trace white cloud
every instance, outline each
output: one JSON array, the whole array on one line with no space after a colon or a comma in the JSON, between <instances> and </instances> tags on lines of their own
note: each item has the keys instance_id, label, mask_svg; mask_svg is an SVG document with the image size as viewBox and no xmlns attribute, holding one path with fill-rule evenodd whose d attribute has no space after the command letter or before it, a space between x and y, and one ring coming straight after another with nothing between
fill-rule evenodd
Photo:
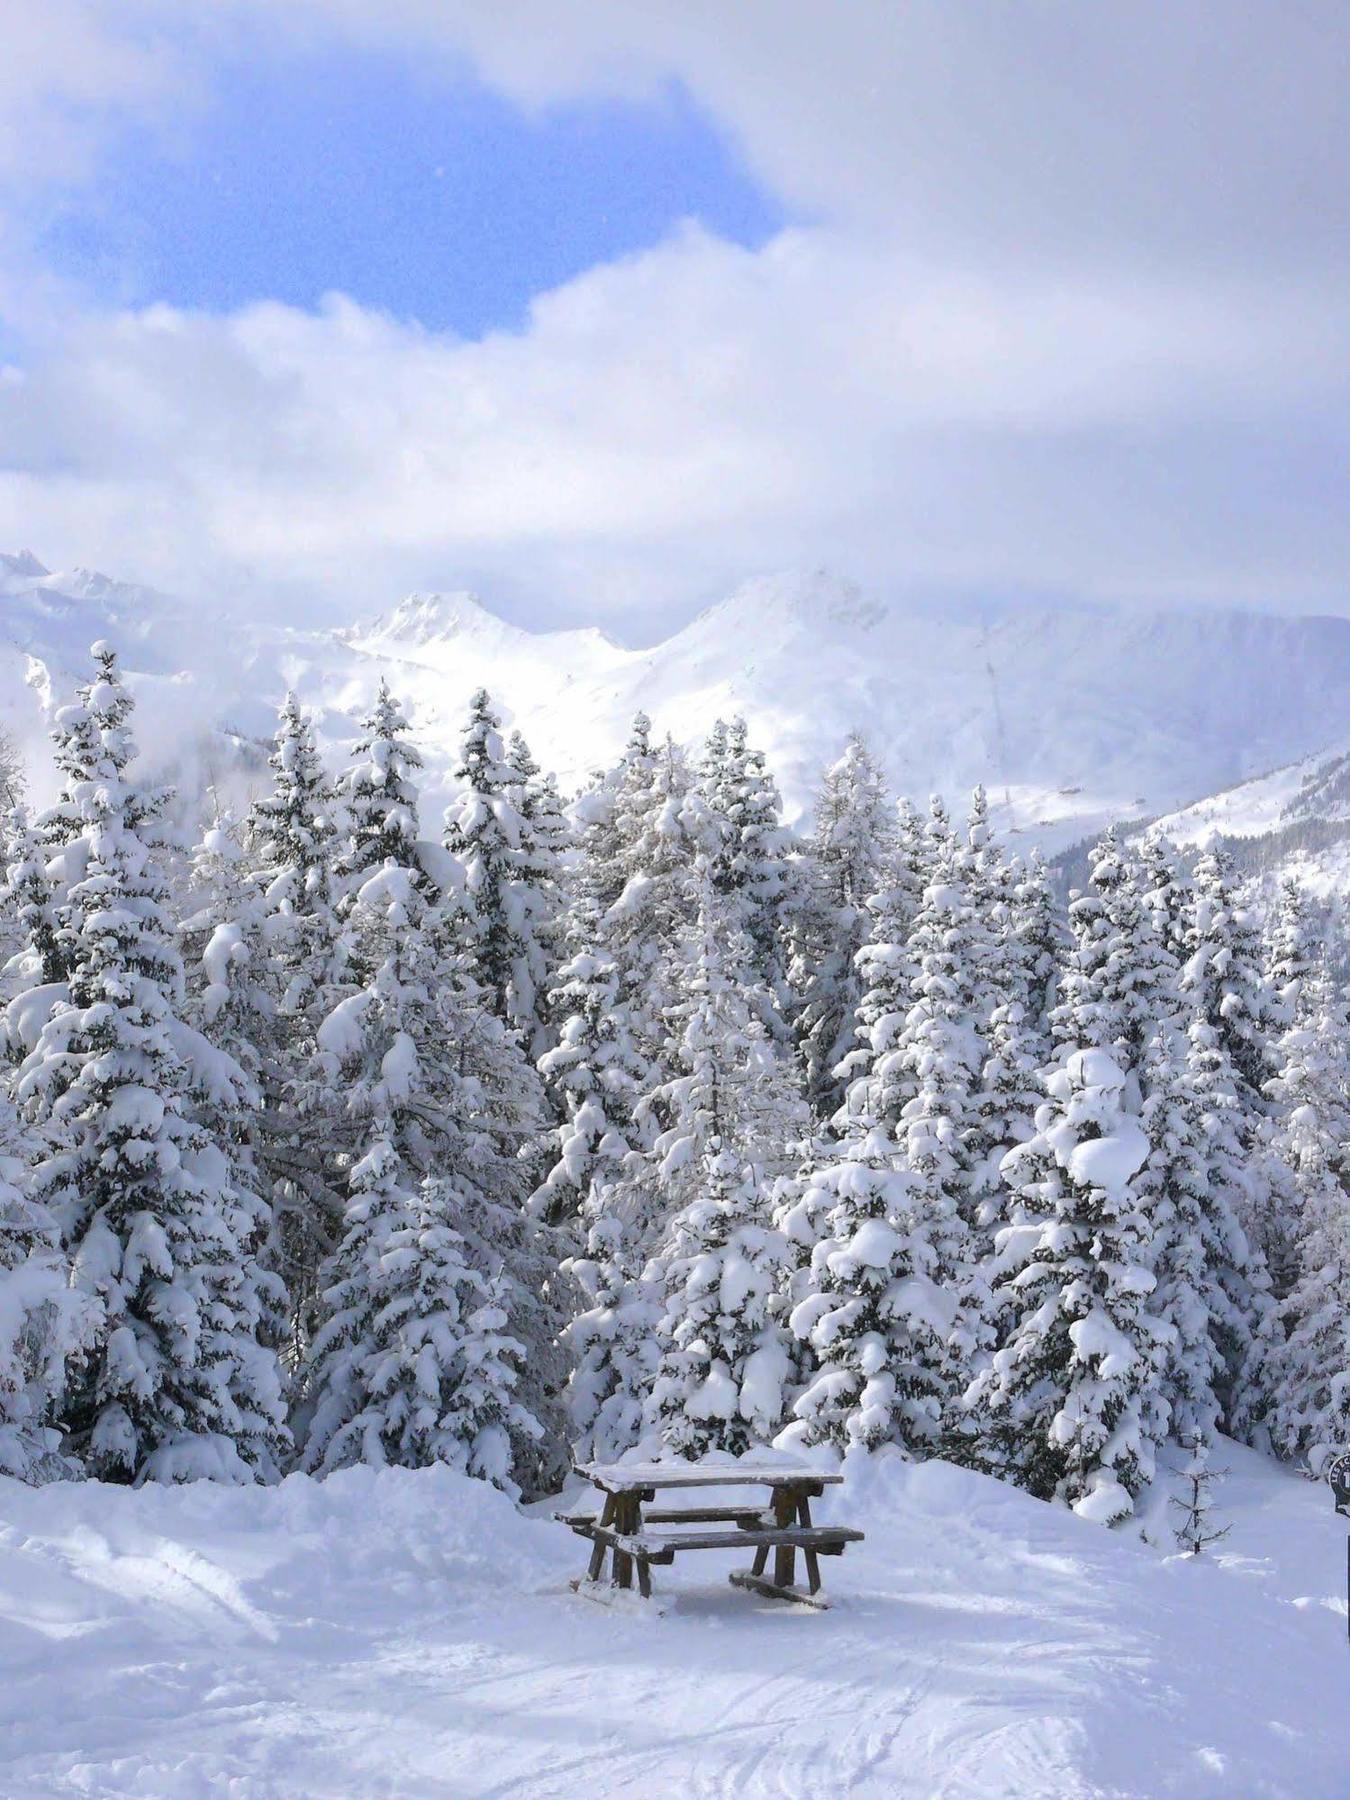
<instances>
[{"instance_id":1,"label":"white cloud","mask_svg":"<svg viewBox=\"0 0 1350 1800\"><path fill-rule=\"evenodd\" d=\"M687 229L667 245L540 297L526 332L465 344L333 299L316 317L273 305L218 319L161 309L107 317L47 294L25 316L33 353L0 392L0 539L194 591L324 593L343 609L381 605L399 585L475 581L531 610L663 616L769 565L826 559L881 584L1059 587L1344 608L1349 554L1342 474L1350 384L1344 97L1333 74L1348 15L1334 7L1085 8L858 5L501 5L395 0L378 11L354 0L238 0L210 13L213 32L313 30L473 56L487 77L528 104L604 87L637 93L677 75L740 141L765 179L819 216L753 254ZM60 124L118 104L152 112L209 75L212 41L172 29L183 14L148 2L130 12L62 0L86 47L64 74L26 11L32 111ZM92 141L76 131L62 152L74 170Z\"/></svg>"}]
</instances>

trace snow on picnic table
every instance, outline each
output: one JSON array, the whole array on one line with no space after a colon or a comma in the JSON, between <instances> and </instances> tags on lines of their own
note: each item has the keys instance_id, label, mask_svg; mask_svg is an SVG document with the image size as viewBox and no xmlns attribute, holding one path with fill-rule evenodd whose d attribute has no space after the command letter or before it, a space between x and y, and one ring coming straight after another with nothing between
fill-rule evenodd
<instances>
[{"instance_id":1,"label":"snow on picnic table","mask_svg":"<svg viewBox=\"0 0 1350 1800\"><path fill-rule=\"evenodd\" d=\"M496 1492L445 1471L350 1471L320 1483L296 1476L274 1490L0 1486L0 1792L9 1800L51 1795L180 1797L693 1795L882 1796L1344 1796L1350 1789L1350 1719L1344 1590L1346 1521L1334 1517L1328 1492L1224 1444L1216 1506L1233 1533L1200 1563L1173 1558L947 1464L911 1466L888 1454L859 1465L816 1506L820 1516L863 1527L868 1540L824 1568L835 1608L823 1614L751 1598L725 1582L736 1557L702 1553L656 1573L670 1610L597 1606L567 1591L586 1547L561 1525L520 1515Z\"/></svg>"}]
</instances>

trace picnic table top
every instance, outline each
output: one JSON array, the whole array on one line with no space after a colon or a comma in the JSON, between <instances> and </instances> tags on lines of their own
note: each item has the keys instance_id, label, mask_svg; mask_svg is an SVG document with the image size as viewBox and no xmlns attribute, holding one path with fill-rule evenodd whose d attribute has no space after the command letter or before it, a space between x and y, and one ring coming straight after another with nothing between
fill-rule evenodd
<instances>
[{"instance_id":1,"label":"picnic table top","mask_svg":"<svg viewBox=\"0 0 1350 1800\"><path fill-rule=\"evenodd\" d=\"M722 1464L666 1463L579 1464L576 1471L602 1490L613 1492L630 1492L635 1489L691 1488L756 1485L775 1487L812 1483L831 1485L843 1482L842 1474L823 1471L809 1465L751 1464L737 1466Z\"/></svg>"}]
</instances>

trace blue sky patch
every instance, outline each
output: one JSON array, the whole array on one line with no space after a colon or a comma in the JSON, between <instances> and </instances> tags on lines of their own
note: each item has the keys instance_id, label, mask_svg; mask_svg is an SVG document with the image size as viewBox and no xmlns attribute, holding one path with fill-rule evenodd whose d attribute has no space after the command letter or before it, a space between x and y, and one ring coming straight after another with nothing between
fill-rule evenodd
<instances>
[{"instance_id":1,"label":"blue sky patch","mask_svg":"<svg viewBox=\"0 0 1350 1800\"><path fill-rule=\"evenodd\" d=\"M595 100L528 115L472 78L425 77L396 56L331 52L304 58L237 63L219 71L213 102L171 141L142 127L127 133L88 188L64 196L47 221L42 248L50 263L107 303L141 305L156 301L220 312L266 297L311 309L327 290L467 336L523 323L530 299L596 264L655 245L684 217L746 247L757 248L788 221L783 208L753 180L732 147L677 86L649 104Z\"/></svg>"}]
</instances>

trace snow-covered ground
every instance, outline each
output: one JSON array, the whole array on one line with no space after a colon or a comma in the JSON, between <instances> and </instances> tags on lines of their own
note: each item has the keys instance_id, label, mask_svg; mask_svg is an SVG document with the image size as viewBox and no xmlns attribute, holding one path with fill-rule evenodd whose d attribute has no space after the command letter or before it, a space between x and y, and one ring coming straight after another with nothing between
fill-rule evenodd
<instances>
[{"instance_id":1,"label":"snow-covered ground","mask_svg":"<svg viewBox=\"0 0 1350 1800\"><path fill-rule=\"evenodd\" d=\"M908 1466L888 1455L857 1468L817 1511L863 1525L868 1541L825 1567L835 1607L826 1614L759 1601L725 1584L733 1559L699 1554L656 1574L668 1611L600 1607L566 1590L585 1549L564 1527L518 1514L499 1494L450 1473L354 1470L320 1483L296 1476L272 1491L0 1486L0 1794L156 1797L718 1795L1056 1796L1343 1796L1350 1791L1350 1662L1345 1611L1347 1522L1333 1515L1329 1492L1225 1444L1216 1506L1232 1534L1202 1561L1179 1560L948 1465Z\"/></svg>"}]
</instances>

